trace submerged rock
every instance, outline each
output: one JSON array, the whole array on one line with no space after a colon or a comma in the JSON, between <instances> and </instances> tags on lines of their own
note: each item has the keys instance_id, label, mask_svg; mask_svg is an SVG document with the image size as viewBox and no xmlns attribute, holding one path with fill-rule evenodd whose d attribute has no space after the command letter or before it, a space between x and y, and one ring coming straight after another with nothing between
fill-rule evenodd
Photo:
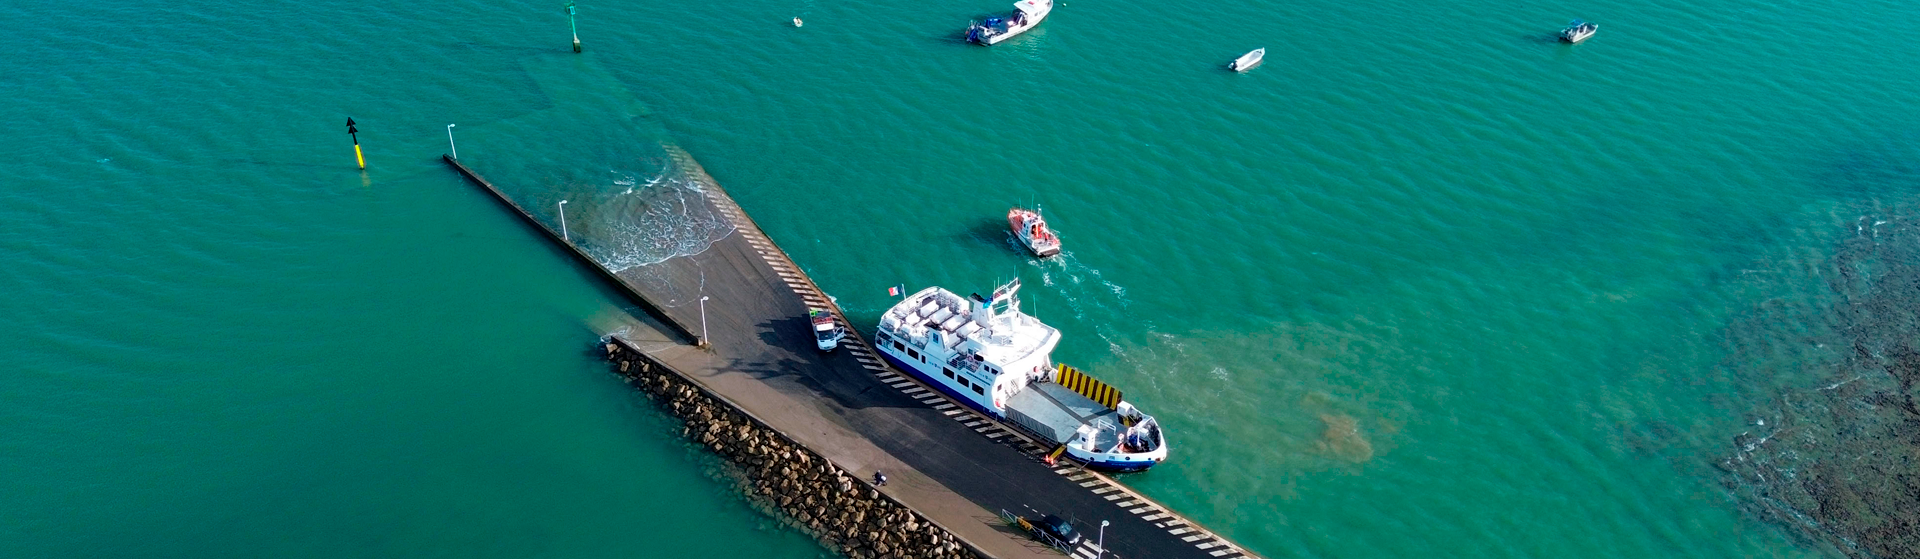
<instances>
[{"instance_id":1,"label":"submerged rock","mask_svg":"<svg viewBox=\"0 0 1920 559\"><path fill-rule=\"evenodd\" d=\"M1359 430L1357 421L1351 417L1339 414L1321 414L1320 418L1325 425L1318 447L1324 452L1337 458L1354 463L1365 462L1371 459L1374 453L1372 445Z\"/></svg>"},{"instance_id":2,"label":"submerged rock","mask_svg":"<svg viewBox=\"0 0 1920 559\"><path fill-rule=\"evenodd\" d=\"M1920 204L1890 207L1863 202L1857 208L1863 215L1841 232L1831 259L1797 271L1781 287L1801 290L1800 297L1768 299L1728 329L1730 366L1740 378L1781 380L1765 407L1748 417L1742 432L1725 434L1730 445L1715 465L1725 472L1723 482L1749 512L1789 527L1814 544L1846 556L1862 558L1920 558L1920 258L1920 218ZM1767 355L1792 355L1794 370L1782 372L1765 361Z\"/></svg>"}]
</instances>

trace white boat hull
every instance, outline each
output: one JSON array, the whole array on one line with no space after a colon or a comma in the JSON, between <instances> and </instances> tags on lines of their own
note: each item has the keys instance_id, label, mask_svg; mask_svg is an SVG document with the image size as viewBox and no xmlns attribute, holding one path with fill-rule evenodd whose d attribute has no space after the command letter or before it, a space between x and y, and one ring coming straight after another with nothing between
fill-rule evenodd
<instances>
[{"instance_id":1,"label":"white boat hull","mask_svg":"<svg viewBox=\"0 0 1920 559\"><path fill-rule=\"evenodd\" d=\"M1559 35L1559 39L1563 42L1570 44L1577 44L1590 38L1597 33L1598 25L1576 20L1572 26L1562 31Z\"/></svg>"},{"instance_id":2,"label":"white boat hull","mask_svg":"<svg viewBox=\"0 0 1920 559\"><path fill-rule=\"evenodd\" d=\"M1228 68L1233 71L1238 72L1245 72L1261 65L1264 61L1265 48L1262 48L1248 53L1229 63Z\"/></svg>"},{"instance_id":3,"label":"white boat hull","mask_svg":"<svg viewBox=\"0 0 1920 559\"><path fill-rule=\"evenodd\" d=\"M1016 4L1016 15L1023 13L1027 15L1025 23L1020 24L1008 23L1004 31L991 29L979 24L969 28L966 38L971 43L987 46L999 43L1019 35L1039 25L1051 12L1054 0L1023 0Z\"/></svg>"}]
</instances>

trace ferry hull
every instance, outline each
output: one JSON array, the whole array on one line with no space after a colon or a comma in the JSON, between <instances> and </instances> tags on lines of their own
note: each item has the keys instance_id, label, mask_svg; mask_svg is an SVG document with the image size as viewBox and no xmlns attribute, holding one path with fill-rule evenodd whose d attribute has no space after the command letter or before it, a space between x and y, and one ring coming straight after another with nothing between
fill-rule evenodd
<instances>
[{"instance_id":1,"label":"ferry hull","mask_svg":"<svg viewBox=\"0 0 1920 559\"><path fill-rule=\"evenodd\" d=\"M1005 416L1000 412L992 410L981 405L970 397L939 381L910 363L897 358L884 351L875 351L889 364L895 368L906 372L930 387L973 410L980 412L996 420L1005 420Z\"/></svg>"},{"instance_id":2,"label":"ferry hull","mask_svg":"<svg viewBox=\"0 0 1920 559\"><path fill-rule=\"evenodd\" d=\"M1131 473L1145 471L1159 463L1157 461L1096 461L1087 463L1087 468L1105 472L1118 473Z\"/></svg>"}]
</instances>

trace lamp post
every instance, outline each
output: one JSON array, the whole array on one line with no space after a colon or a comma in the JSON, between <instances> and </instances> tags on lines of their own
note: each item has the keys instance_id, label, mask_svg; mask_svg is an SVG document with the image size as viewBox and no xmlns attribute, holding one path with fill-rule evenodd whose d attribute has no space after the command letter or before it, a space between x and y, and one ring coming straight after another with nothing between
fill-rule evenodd
<instances>
[{"instance_id":1,"label":"lamp post","mask_svg":"<svg viewBox=\"0 0 1920 559\"><path fill-rule=\"evenodd\" d=\"M704 295L699 299L702 327L702 333L700 343L702 345L707 345L708 333L706 316L704 310L704 303L710 298Z\"/></svg>"},{"instance_id":2,"label":"lamp post","mask_svg":"<svg viewBox=\"0 0 1920 559\"><path fill-rule=\"evenodd\" d=\"M1101 527L1099 533L1097 554L1096 559L1104 558L1104 529L1109 525L1109 521L1103 520L1101 523Z\"/></svg>"},{"instance_id":3,"label":"lamp post","mask_svg":"<svg viewBox=\"0 0 1920 559\"><path fill-rule=\"evenodd\" d=\"M455 146L452 129L456 124L449 124L447 127L451 154L454 159L457 159L457 147Z\"/></svg>"},{"instance_id":4,"label":"lamp post","mask_svg":"<svg viewBox=\"0 0 1920 559\"><path fill-rule=\"evenodd\" d=\"M566 200L562 200L557 204L563 232L563 240L570 243L570 237L567 230L566 220L564 212L564 204L569 202Z\"/></svg>"}]
</instances>

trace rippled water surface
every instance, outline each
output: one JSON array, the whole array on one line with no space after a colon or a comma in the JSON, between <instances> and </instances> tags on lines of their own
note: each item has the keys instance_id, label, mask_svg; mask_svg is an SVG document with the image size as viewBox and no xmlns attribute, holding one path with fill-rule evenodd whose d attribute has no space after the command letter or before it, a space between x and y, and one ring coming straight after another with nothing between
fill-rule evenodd
<instances>
[{"instance_id":1,"label":"rippled water surface","mask_svg":"<svg viewBox=\"0 0 1920 559\"><path fill-rule=\"evenodd\" d=\"M441 165L450 122L463 158L500 175L545 220L559 199L605 259L633 266L693 250L727 230L687 202L661 142L687 150L859 321L876 320L894 283L975 291L1020 276L1029 309L1066 332L1056 357L1113 383L1170 429L1175 458L1126 482L1266 556L1795 556L1814 553L1775 527L1742 515L1713 466L1772 381L1706 373L1732 358L1721 341L1731 317L1765 299L1810 292L1766 280L1786 259L1819 257L1865 197L1906 198L1920 138L1912 2L1446 2L1132 3L1067 0L1032 34L984 50L957 42L966 21L1006 7L994 2L583 3L584 54L573 55L558 3L217 3L184 1L0 5L0 117L10 161L0 188L0 313L11 327L0 349L0 556L816 556L826 552L738 501L701 453L682 449L674 425L605 374L590 341L630 309L616 294ZM1041 204L1067 245L1061 257L1038 262L1013 250L1001 216L1011 203ZM1600 34L1578 47L1556 44L1551 33L1574 16L1600 23ZM1262 68L1234 75L1222 65L1256 46L1269 49ZM343 122L355 117L370 168L356 170ZM607 218L642 206L666 210L640 225Z\"/></svg>"}]
</instances>

